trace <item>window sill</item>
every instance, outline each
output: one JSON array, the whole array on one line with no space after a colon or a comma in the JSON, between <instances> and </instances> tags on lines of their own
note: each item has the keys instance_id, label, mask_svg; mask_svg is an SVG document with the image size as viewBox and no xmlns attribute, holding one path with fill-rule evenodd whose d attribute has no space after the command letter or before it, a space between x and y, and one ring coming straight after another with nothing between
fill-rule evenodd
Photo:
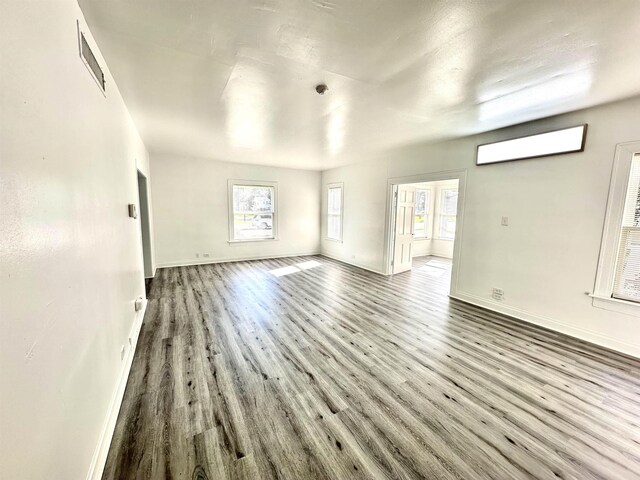
<instances>
[{"instance_id":1,"label":"window sill","mask_svg":"<svg viewBox=\"0 0 640 480\"><path fill-rule=\"evenodd\" d=\"M343 243L343 240L336 239L325 237L325 240L328 241L341 244Z\"/></svg>"},{"instance_id":2,"label":"window sill","mask_svg":"<svg viewBox=\"0 0 640 480\"><path fill-rule=\"evenodd\" d=\"M596 294L588 294L592 299L592 304L594 307L640 317L640 304L633 302L614 298Z\"/></svg>"},{"instance_id":3,"label":"window sill","mask_svg":"<svg viewBox=\"0 0 640 480\"><path fill-rule=\"evenodd\" d=\"M268 242L277 241L280 239L276 237L277 238L272 238L252 239L230 240L227 242L232 245L237 244L251 243L262 242Z\"/></svg>"}]
</instances>

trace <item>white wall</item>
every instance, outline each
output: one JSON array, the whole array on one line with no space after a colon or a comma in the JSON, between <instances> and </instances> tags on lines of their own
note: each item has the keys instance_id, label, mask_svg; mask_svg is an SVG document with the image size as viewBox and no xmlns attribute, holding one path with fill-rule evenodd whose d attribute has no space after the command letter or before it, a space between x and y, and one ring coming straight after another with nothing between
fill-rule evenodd
<instances>
[{"instance_id":1,"label":"white wall","mask_svg":"<svg viewBox=\"0 0 640 480\"><path fill-rule=\"evenodd\" d=\"M153 172L152 187L156 258L158 266L182 265L246 259L319 253L320 191L321 172L239 164L200 159L151 155L151 163ZM229 244L228 226L228 188L227 183L229 179L261 181L273 181L278 183L278 240Z\"/></svg>"},{"instance_id":2,"label":"white wall","mask_svg":"<svg viewBox=\"0 0 640 480\"><path fill-rule=\"evenodd\" d=\"M453 255L453 248L454 244L453 240L447 240L438 238L438 229L441 204L441 193L444 188L458 188L458 180L446 180L442 181L426 182L414 184L417 188L427 188L430 192L430 199L428 215L428 222L426 226L427 234L427 238L420 238L414 237L412 248L412 257L431 255L452 259Z\"/></svg>"},{"instance_id":3,"label":"white wall","mask_svg":"<svg viewBox=\"0 0 640 480\"><path fill-rule=\"evenodd\" d=\"M107 72L107 96L103 96L78 54L76 19L86 28L75 0L48 2L16 0L0 1L0 49L2 67L0 71L0 238L0 477L10 479L79 479L86 478L126 362L120 360L120 349L139 320L134 311L134 300L144 292L139 223L127 217L127 204L137 202L136 166L149 175L148 156L112 78Z\"/></svg>"},{"instance_id":4,"label":"white wall","mask_svg":"<svg viewBox=\"0 0 640 480\"><path fill-rule=\"evenodd\" d=\"M387 178L458 169L467 169L464 224L459 232L461 251L459 278L451 295L640 357L640 318L593 307L591 300L585 293L593 291L614 152L617 143L640 140L640 96L629 100L479 135L435 144L416 145L380 153L377 159L324 172L322 183L345 182L344 243L338 244L322 240L322 253L379 272L384 272L384 231L386 219ZM580 123L589 123L586 152L478 167L475 166L475 151L478 144ZM504 289L505 295L503 302L492 301L491 293L494 286ZM501 216L510 217L510 227L501 226Z\"/></svg>"}]
</instances>

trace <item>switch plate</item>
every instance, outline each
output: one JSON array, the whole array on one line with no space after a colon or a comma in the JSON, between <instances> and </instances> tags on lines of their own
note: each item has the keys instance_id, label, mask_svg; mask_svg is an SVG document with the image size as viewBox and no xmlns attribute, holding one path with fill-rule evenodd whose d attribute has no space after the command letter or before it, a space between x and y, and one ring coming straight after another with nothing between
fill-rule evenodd
<instances>
[{"instance_id":1,"label":"switch plate","mask_svg":"<svg viewBox=\"0 0 640 480\"><path fill-rule=\"evenodd\" d=\"M509 224L509 217L503 216L501 220L501 225L504 226L508 226Z\"/></svg>"},{"instance_id":2,"label":"switch plate","mask_svg":"<svg viewBox=\"0 0 640 480\"><path fill-rule=\"evenodd\" d=\"M503 300L504 295L504 291L501 289L497 288L493 288L492 294L492 298L493 298L500 301Z\"/></svg>"},{"instance_id":3,"label":"switch plate","mask_svg":"<svg viewBox=\"0 0 640 480\"><path fill-rule=\"evenodd\" d=\"M138 215L137 212L137 208L135 204L129 204L128 207L129 217L136 219Z\"/></svg>"}]
</instances>

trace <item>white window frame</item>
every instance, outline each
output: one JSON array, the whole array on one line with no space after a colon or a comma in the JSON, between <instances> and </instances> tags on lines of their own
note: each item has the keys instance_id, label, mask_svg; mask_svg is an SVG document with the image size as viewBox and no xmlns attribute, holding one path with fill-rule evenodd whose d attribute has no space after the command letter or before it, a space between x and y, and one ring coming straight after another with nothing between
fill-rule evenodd
<instances>
[{"instance_id":1,"label":"white window frame","mask_svg":"<svg viewBox=\"0 0 640 480\"><path fill-rule=\"evenodd\" d=\"M632 161L635 154L640 152L640 142L630 142L617 145L614 160L600 253L597 270L594 291L591 295L593 306L636 316L640 316L640 303L612 298L618 250L619 246L624 207Z\"/></svg>"},{"instance_id":2,"label":"white window frame","mask_svg":"<svg viewBox=\"0 0 640 480\"><path fill-rule=\"evenodd\" d=\"M246 180L236 180L228 179L228 221L229 243L234 244L253 242L266 242L278 240L278 182ZM265 238L235 239L234 217L233 194L234 186L250 186L269 187L273 188L274 193L272 201L273 205L272 237Z\"/></svg>"},{"instance_id":3,"label":"white window frame","mask_svg":"<svg viewBox=\"0 0 640 480\"><path fill-rule=\"evenodd\" d=\"M432 229L433 231L433 218L431 218L431 203L433 200L433 188L429 187L425 188L416 188L416 200L418 192L425 192L429 198L429 203L425 202L425 223L424 236L420 236L414 235L414 240L419 241L425 240L429 240L433 234ZM417 216L414 211L414 223L413 228L415 232L415 217Z\"/></svg>"},{"instance_id":4,"label":"white window frame","mask_svg":"<svg viewBox=\"0 0 640 480\"><path fill-rule=\"evenodd\" d=\"M325 192L326 192L325 204L327 209L327 213L325 225L325 239L329 241L341 243L343 242L343 231L344 209L344 183L340 182L334 183L327 184ZM340 215L339 213L340 220L339 224L340 226L339 239L329 237L329 220L330 216L335 216L335 214L329 214L328 206L329 198L329 191L334 188L340 188L340 196L341 200L340 207Z\"/></svg>"},{"instance_id":5,"label":"white window frame","mask_svg":"<svg viewBox=\"0 0 640 480\"><path fill-rule=\"evenodd\" d=\"M454 217L456 220L456 231L457 229L457 210L455 214L447 214L443 213L443 205L444 195L446 191L455 191L459 194L459 189L456 187L445 187L440 187L439 196L439 202L437 210L438 210L437 238L438 240L445 241L449 241L453 242L455 239L455 232L454 234L454 238L446 238L441 236L441 230L442 222L444 217Z\"/></svg>"}]
</instances>

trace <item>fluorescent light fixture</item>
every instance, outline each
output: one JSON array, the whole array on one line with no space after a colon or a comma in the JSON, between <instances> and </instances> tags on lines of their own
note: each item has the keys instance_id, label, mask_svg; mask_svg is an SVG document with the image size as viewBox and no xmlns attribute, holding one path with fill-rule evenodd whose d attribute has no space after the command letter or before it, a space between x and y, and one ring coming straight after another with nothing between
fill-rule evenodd
<instances>
[{"instance_id":1,"label":"fluorescent light fixture","mask_svg":"<svg viewBox=\"0 0 640 480\"><path fill-rule=\"evenodd\" d=\"M583 151L586 138L587 123L582 125L553 131L519 138L481 145L477 146L477 156L476 165L480 165L547 156Z\"/></svg>"}]
</instances>

